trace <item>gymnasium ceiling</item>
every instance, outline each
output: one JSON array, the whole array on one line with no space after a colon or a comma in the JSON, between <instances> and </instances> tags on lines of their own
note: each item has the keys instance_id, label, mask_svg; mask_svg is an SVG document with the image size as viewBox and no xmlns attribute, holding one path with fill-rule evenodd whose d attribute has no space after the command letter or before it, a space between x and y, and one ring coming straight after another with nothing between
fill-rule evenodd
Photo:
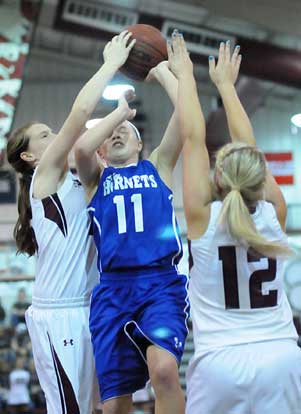
<instances>
[{"instance_id":1,"label":"gymnasium ceiling","mask_svg":"<svg viewBox=\"0 0 301 414\"><path fill-rule=\"evenodd\" d=\"M180 20L184 23L232 34L266 42L299 51L301 47L301 0L295 0L181 0L87 0L78 0L84 5L88 3L103 4L123 9L136 11L140 14L146 14L164 19ZM54 27L60 0L44 0L33 47L33 57L38 56L47 59L47 55L53 58L57 55L62 59L80 63L72 78L80 77L86 67L94 67L99 61L99 51L101 47L102 39L82 36L79 32L64 32ZM52 67L48 68L40 65L35 70L31 70L29 74L30 80L55 78L58 74ZM64 70L58 73L64 77ZM65 73L67 79L69 74Z\"/></svg>"},{"instance_id":2,"label":"gymnasium ceiling","mask_svg":"<svg viewBox=\"0 0 301 414\"><path fill-rule=\"evenodd\" d=\"M202 28L236 37L289 49L294 52L299 59L286 59L293 67L294 72L300 80L299 86L301 86L301 0L167 0L44 0L35 34L30 56L25 75L27 85L31 83L47 83L82 82L97 69L101 60L100 52L107 39L113 35L113 31L94 31L98 35L93 37L93 28L88 34L84 27L70 27L59 24L59 16L64 4L72 1L85 7L88 3L98 7L110 7L115 11L136 12L140 18L139 22L143 22L145 17L151 20L163 22L169 20L177 21L191 27ZM301 106L301 99L296 88L278 84L267 80L255 80L241 76L242 83L237 86L241 92L241 96L250 107L249 112L250 116L265 100L277 98L295 106ZM201 82L203 92L206 87L209 94L213 94L213 88L208 79L207 62L205 66L200 64L196 66L196 78ZM276 72L278 65L268 59L263 55L257 54L254 59L244 59L259 66L259 72L269 62L271 71ZM222 121L218 123L214 113L208 120L208 134L218 135L215 127L209 125L222 125ZM290 79L291 73L282 70L286 79ZM9 4L10 0L3 0ZM250 53L251 49L245 48Z\"/></svg>"},{"instance_id":3,"label":"gymnasium ceiling","mask_svg":"<svg viewBox=\"0 0 301 414\"><path fill-rule=\"evenodd\" d=\"M272 38L277 33L295 37L301 37L301 27L300 23L301 13L301 2L298 0L214 0L190 0L186 1L174 0L174 3L187 4L192 7L202 7L207 11L208 15L206 24L210 25L214 20L216 15L231 19L236 19L247 22L256 26L260 29L269 33L269 31Z\"/></svg>"},{"instance_id":4,"label":"gymnasium ceiling","mask_svg":"<svg viewBox=\"0 0 301 414\"><path fill-rule=\"evenodd\" d=\"M141 16L161 21L171 20L178 21L192 27L206 28L214 32L218 32L248 39L252 42L257 41L292 50L296 55L298 59L289 59L286 55L286 61L291 64L294 72L301 81L301 0L175 0L74 0L77 4L113 7L113 10L122 10L139 13L141 23ZM31 52L30 63L27 68L26 78L28 83L82 81L86 79L89 74L97 68L101 59L100 52L107 39L112 36L112 32L104 31L103 37L100 31L95 38L91 29L88 36L84 35L85 30L79 27L70 27L58 24L58 16L60 8L66 0L44 0ZM246 108L250 116L261 105L269 99L280 99L289 105L300 106L301 100L296 88L278 84L267 80L256 80L241 76L238 88L241 92L241 97L246 103ZM207 130L207 135L215 136L219 144L219 132L216 125L223 129L225 121L222 114L217 111L213 111L208 119ZM207 66L197 65L195 73L197 78L202 84L202 90L207 87L209 95L213 93L208 77L208 71ZM261 70L266 65L265 56L255 53L254 57L255 65L259 64ZM277 70L277 63L269 62L271 71ZM284 69L284 77L289 79L290 73Z\"/></svg>"}]
</instances>

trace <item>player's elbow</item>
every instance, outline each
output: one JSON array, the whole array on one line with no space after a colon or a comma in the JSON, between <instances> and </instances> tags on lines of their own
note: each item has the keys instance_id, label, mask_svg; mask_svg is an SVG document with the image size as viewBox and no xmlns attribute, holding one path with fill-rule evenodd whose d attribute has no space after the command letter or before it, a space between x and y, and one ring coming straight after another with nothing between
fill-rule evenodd
<instances>
[{"instance_id":1,"label":"player's elbow","mask_svg":"<svg viewBox=\"0 0 301 414\"><path fill-rule=\"evenodd\" d=\"M88 120L90 117L92 112L91 109L91 104L90 106L88 102L81 102L80 104L78 103L74 104L72 108L72 112L78 119L82 119L84 121Z\"/></svg>"},{"instance_id":2,"label":"player's elbow","mask_svg":"<svg viewBox=\"0 0 301 414\"><path fill-rule=\"evenodd\" d=\"M188 122L184 121L186 122L180 122L180 133L183 140L191 140L195 134L195 124L194 126L193 122Z\"/></svg>"},{"instance_id":3,"label":"player's elbow","mask_svg":"<svg viewBox=\"0 0 301 414\"><path fill-rule=\"evenodd\" d=\"M196 134L194 130L192 129L181 130L181 139L183 144L190 142L189 143L193 142L196 138Z\"/></svg>"}]
</instances>

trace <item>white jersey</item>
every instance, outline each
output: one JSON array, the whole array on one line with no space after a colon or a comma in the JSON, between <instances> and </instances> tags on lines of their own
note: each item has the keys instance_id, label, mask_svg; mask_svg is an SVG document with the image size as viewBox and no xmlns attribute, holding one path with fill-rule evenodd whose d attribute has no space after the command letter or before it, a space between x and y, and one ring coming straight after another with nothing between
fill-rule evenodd
<instances>
[{"instance_id":1,"label":"white jersey","mask_svg":"<svg viewBox=\"0 0 301 414\"><path fill-rule=\"evenodd\" d=\"M195 356L217 347L277 339L297 338L296 330L293 324L291 309L284 290L283 281L283 274L284 262L282 258L270 259L264 257L259 259L253 256L246 247L240 244L224 229L217 225L217 220L223 204L219 201L211 203L211 209L209 225L204 235L199 239L191 240L191 279L189 288L194 337ZM252 217L256 227L261 234L269 240L277 241L287 244L287 239L279 224L273 204L260 200Z\"/></svg>"},{"instance_id":2,"label":"white jersey","mask_svg":"<svg viewBox=\"0 0 301 414\"><path fill-rule=\"evenodd\" d=\"M14 369L9 375L9 381L10 387L8 395L8 404L11 405L29 404L30 400L29 392L28 388L29 384L30 376L29 372L22 369Z\"/></svg>"},{"instance_id":3,"label":"white jersey","mask_svg":"<svg viewBox=\"0 0 301 414\"><path fill-rule=\"evenodd\" d=\"M57 192L41 200L33 198L33 177L30 190L30 200L32 212L31 224L34 231L38 246L35 284L33 291L33 304L42 306L54 303L68 306L89 304L90 294L98 279L98 273L96 265L96 252L90 231L90 220L87 212L84 189L75 175L68 171L62 184Z\"/></svg>"}]
</instances>

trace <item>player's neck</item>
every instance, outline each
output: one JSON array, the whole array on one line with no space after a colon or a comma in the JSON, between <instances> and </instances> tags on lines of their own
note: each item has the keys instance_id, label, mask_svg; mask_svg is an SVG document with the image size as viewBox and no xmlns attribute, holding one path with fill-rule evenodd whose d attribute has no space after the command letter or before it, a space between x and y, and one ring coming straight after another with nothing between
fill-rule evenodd
<instances>
[{"instance_id":1,"label":"player's neck","mask_svg":"<svg viewBox=\"0 0 301 414\"><path fill-rule=\"evenodd\" d=\"M133 165L137 165L139 160L138 160L137 156L134 156L124 160L115 160L108 162L108 165L113 167L116 168L124 168Z\"/></svg>"}]
</instances>

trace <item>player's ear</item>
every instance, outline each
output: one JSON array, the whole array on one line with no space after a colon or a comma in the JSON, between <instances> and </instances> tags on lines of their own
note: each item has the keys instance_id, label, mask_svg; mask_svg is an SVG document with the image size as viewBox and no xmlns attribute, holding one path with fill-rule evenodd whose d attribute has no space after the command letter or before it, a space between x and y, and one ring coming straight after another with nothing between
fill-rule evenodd
<instances>
[{"instance_id":1,"label":"player's ear","mask_svg":"<svg viewBox=\"0 0 301 414\"><path fill-rule=\"evenodd\" d=\"M98 148L96 152L97 152L98 155L101 159L104 158L105 154L105 148L104 144L102 145Z\"/></svg>"},{"instance_id":2,"label":"player's ear","mask_svg":"<svg viewBox=\"0 0 301 414\"><path fill-rule=\"evenodd\" d=\"M138 153L142 153L141 152L143 148L143 144L142 140L138 140Z\"/></svg>"},{"instance_id":3,"label":"player's ear","mask_svg":"<svg viewBox=\"0 0 301 414\"><path fill-rule=\"evenodd\" d=\"M20 157L23 161L28 162L32 162L36 160L34 159L36 159L32 153L27 151L23 151L20 155Z\"/></svg>"}]
</instances>

